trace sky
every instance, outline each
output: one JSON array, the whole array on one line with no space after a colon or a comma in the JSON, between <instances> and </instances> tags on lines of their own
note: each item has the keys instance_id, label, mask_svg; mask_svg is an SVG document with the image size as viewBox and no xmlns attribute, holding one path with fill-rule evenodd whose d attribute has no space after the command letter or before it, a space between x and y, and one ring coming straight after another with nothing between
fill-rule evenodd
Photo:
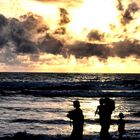
<instances>
[{"instance_id":1,"label":"sky","mask_svg":"<svg viewBox=\"0 0 140 140\"><path fill-rule=\"evenodd\" d=\"M3 72L64 72L97 73L140 73L140 0L70 0L72 1L64 0L0 0L0 71Z\"/></svg>"}]
</instances>

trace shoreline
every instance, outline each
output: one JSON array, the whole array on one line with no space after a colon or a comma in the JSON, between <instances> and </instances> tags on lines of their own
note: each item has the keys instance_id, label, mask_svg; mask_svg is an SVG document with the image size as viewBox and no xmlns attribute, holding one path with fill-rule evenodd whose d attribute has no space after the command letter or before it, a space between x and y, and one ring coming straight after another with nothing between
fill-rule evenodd
<instances>
[{"instance_id":1,"label":"shoreline","mask_svg":"<svg viewBox=\"0 0 140 140\"><path fill-rule=\"evenodd\" d=\"M24 132L18 132L10 136L0 137L0 140L69 140L69 136L67 135L59 135L59 134L54 136L52 135L37 135L31 134ZM121 140L135 140L139 140L140 138L139 130L130 130L127 132L126 133ZM99 133L94 134L96 135L83 135L83 140L101 140L99 134ZM116 132L114 132L109 135L111 136L109 140L120 140L118 137L118 133Z\"/></svg>"}]
</instances>

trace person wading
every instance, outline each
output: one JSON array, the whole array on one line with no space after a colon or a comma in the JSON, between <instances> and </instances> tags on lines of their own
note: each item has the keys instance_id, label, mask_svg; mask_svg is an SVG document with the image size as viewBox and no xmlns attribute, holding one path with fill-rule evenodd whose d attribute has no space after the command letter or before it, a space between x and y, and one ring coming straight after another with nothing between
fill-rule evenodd
<instances>
[{"instance_id":1,"label":"person wading","mask_svg":"<svg viewBox=\"0 0 140 140\"><path fill-rule=\"evenodd\" d=\"M80 102L77 100L73 102L73 105L75 109L71 111L68 112L67 117L71 120L72 120L73 129L70 137L71 140L82 140L83 136L83 130L84 120L84 116L82 110L80 108Z\"/></svg>"}]
</instances>

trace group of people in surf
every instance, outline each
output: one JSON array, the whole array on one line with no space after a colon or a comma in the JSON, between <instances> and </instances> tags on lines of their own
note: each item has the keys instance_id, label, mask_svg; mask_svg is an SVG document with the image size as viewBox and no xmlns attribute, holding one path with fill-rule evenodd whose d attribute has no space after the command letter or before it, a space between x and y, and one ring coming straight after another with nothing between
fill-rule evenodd
<instances>
[{"instance_id":1,"label":"group of people in surf","mask_svg":"<svg viewBox=\"0 0 140 140\"><path fill-rule=\"evenodd\" d=\"M97 113L99 116L99 123L101 127L100 134L100 138L103 140L109 140L110 138L109 130L111 122L111 115L112 113L115 109L115 102L114 100L109 98L110 97L104 97L106 98L101 98L99 101L99 106L98 104L97 108L95 112L95 116ZM83 136L83 132L84 118L83 112L80 108L80 102L77 100L76 99L73 103L73 105L75 109L71 111L68 112L67 116L71 121L72 119L73 129L70 138L72 140L82 140ZM120 118L117 122L118 125L119 139L122 139L122 137L125 131L125 125L124 114L120 112L119 117Z\"/></svg>"}]
</instances>

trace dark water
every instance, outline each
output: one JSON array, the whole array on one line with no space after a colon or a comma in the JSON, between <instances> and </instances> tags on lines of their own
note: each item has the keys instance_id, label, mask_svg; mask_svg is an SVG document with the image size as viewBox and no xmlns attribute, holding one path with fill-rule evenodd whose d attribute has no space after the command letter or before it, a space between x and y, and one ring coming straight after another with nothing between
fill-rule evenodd
<instances>
[{"instance_id":1,"label":"dark water","mask_svg":"<svg viewBox=\"0 0 140 140\"><path fill-rule=\"evenodd\" d=\"M36 95L51 96L79 96L83 97L90 96L90 97L95 96L103 96L107 94L111 96L136 96L136 97L140 96L140 74L77 74L57 73L0 73L0 88L2 91L6 91L6 93L33 94L34 96Z\"/></svg>"},{"instance_id":2,"label":"dark water","mask_svg":"<svg viewBox=\"0 0 140 140\"><path fill-rule=\"evenodd\" d=\"M136 136L139 140L140 128L140 105L139 107L140 99L140 74L67 74L45 73L0 73L0 87L1 91L0 98L0 136L11 135L15 133L20 132L26 131L28 133L33 134L60 135L69 135L72 129L69 124L69 120L66 116L67 112L72 109L72 100L79 99L81 103L81 107L84 113L85 119L84 131L84 135L93 135L98 134L100 130L100 126L97 121L98 117L94 115L97 105L98 107L100 97L108 95L115 100L116 108L112 115L113 122L110 129L110 133L115 133L117 136L117 126L115 122L118 118L118 114L121 112L125 113L127 136Z\"/></svg>"}]
</instances>

